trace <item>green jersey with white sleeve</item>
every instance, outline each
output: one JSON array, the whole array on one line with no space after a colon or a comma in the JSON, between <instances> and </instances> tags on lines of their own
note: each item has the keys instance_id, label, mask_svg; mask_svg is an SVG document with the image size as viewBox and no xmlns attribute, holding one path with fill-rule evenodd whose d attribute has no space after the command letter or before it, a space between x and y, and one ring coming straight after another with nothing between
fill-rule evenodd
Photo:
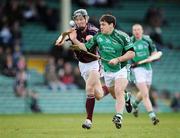
<instances>
[{"instance_id":1,"label":"green jersey with white sleeve","mask_svg":"<svg viewBox=\"0 0 180 138\"><path fill-rule=\"evenodd\" d=\"M135 56L132 60L134 62L138 62L147 58L151 55L152 52L157 51L156 47L152 40L151 39L148 35L143 35L142 38L143 39L137 40L136 39L133 35L131 38L131 42L132 41L134 46ZM151 64L152 63L145 63L137 66L139 67L143 67L147 69L147 70L151 70L152 69Z\"/></svg>"},{"instance_id":2,"label":"green jersey with white sleeve","mask_svg":"<svg viewBox=\"0 0 180 138\"><path fill-rule=\"evenodd\" d=\"M103 34L100 32L97 34L91 39L86 43L85 44L85 45L87 49L91 49L97 46L99 50L99 53L101 57L110 61L111 59L116 58L122 56L125 52L131 48L133 48L133 44L131 41L130 37L125 33L121 31L114 29L112 33L110 34ZM102 60L102 64L105 72L116 72L120 70L121 68L121 63L119 63L116 65L111 65L106 61Z\"/></svg>"}]
</instances>

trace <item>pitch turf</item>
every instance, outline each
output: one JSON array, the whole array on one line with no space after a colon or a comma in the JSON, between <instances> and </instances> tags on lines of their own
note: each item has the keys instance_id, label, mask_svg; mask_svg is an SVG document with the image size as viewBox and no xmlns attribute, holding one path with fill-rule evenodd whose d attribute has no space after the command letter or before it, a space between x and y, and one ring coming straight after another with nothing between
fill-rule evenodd
<instances>
[{"instance_id":1,"label":"pitch turf","mask_svg":"<svg viewBox=\"0 0 180 138\"><path fill-rule=\"evenodd\" d=\"M0 138L180 138L180 113L174 114L176 113L170 113L166 114L160 113L162 114L158 114L160 120L160 124L156 126L153 126L150 120L146 114L140 114L139 118L132 117L134 116L128 114L124 114L123 127L119 130L115 128L114 124L111 122L113 114L94 114L93 128L90 130L85 130L81 128L81 125L84 120L85 115L81 114L39 114L17 115L0 115Z\"/></svg>"}]
</instances>

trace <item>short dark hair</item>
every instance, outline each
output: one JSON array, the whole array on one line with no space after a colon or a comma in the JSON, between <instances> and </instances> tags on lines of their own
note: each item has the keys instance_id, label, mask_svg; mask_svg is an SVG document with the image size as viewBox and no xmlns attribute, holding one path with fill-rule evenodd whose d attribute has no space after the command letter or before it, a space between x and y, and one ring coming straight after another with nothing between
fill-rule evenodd
<instances>
[{"instance_id":1,"label":"short dark hair","mask_svg":"<svg viewBox=\"0 0 180 138\"><path fill-rule=\"evenodd\" d=\"M108 14L103 14L105 15L102 15L99 21L102 22L107 22L109 24L113 23L114 27L116 24L116 17L112 15Z\"/></svg>"}]
</instances>

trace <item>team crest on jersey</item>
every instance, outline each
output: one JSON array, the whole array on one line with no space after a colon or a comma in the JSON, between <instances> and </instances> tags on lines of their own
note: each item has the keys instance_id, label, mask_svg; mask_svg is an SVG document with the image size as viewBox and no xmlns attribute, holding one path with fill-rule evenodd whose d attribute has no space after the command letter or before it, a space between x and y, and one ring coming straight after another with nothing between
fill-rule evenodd
<instances>
[{"instance_id":1,"label":"team crest on jersey","mask_svg":"<svg viewBox=\"0 0 180 138\"><path fill-rule=\"evenodd\" d=\"M111 41L110 40L106 38L106 43L111 43Z\"/></svg>"},{"instance_id":2,"label":"team crest on jersey","mask_svg":"<svg viewBox=\"0 0 180 138\"><path fill-rule=\"evenodd\" d=\"M103 41L104 40L100 37L98 37L97 40L99 43Z\"/></svg>"}]
</instances>

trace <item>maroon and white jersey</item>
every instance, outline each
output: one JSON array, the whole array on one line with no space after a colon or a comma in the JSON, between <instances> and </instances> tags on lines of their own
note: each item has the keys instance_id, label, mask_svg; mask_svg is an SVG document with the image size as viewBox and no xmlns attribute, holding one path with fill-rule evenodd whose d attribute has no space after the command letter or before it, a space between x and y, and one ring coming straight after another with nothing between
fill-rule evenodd
<instances>
[{"instance_id":1,"label":"maroon and white jersey","mask_svg":"<svg viewBox=\"0 0 180 138\"><path fill-rule=\"evenodd\" d=\"M84 43L87 42L86 39L87 36L90 35L94 36L98 31L98 28L97 28L93 25L89 23L88 22L87 27L85 31L83 29L83 31L79 29L77 29L77 38L80 42ZM86 54L86 52L82 51L77 51L75 50L74 52L76 57L79 61L83 63L87 63L97 60L97 58L93 57L90 55ZM95 48L93 49L88 50L88 52L90 52L94 54L97 54L97 49Z\"/></svg>"}]
</instances>

